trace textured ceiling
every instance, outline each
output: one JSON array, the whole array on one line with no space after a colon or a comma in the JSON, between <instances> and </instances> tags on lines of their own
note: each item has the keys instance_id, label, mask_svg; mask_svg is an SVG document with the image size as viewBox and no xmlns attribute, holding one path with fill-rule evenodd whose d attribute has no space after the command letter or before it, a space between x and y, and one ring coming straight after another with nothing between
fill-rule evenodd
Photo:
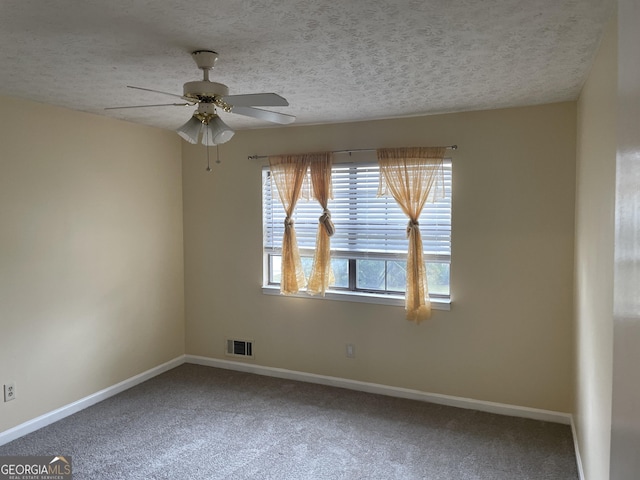
<instances>
[{"instance_id":1,"label":"textured ceiling","mask_svg":"<svg viewBox=\"0 0 640 480\"><path fill-rule=\"evenodd\" d=\"M275 92L287 98L291 106L270 109L298 116L295 124L326 123L538 104L576 99L589 70L605 24L614 9L613 0L191 0L1 0L0 5L0 93L174 130L189 118L194 107L167 107L104 111L105 107L173 102L171 97L126 88L127 84L181 94L183 82L202 79L189 52L200 49L213 49L221 55L210 79L228 85L231 94ZM220 114L233 128L258 128L269 124L234 114Z\"/></svg>"}]
</instances>

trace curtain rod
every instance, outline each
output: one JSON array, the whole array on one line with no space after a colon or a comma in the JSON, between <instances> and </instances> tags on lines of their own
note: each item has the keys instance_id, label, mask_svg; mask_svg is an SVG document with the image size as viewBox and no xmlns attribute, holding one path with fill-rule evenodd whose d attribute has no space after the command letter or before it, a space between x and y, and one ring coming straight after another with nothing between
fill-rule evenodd
<instances>
[{"instance_id":1,"label":"curtain rod","mask_svg":"<svg viewBox=\"0 0 640 480\"><path fill-rule=\"evenodd\" d=\"M338 154L357 152L373 152L378 149L367 148L369 149L359 149L339 150L331 151L331 153ZM255 160L260 159L269 158L269 155L254 155L246 157L250 160ZM452 145L443 147L444 148L452 150L457 150L458 146L456 145Z\"/></svg>"}]
</instances>

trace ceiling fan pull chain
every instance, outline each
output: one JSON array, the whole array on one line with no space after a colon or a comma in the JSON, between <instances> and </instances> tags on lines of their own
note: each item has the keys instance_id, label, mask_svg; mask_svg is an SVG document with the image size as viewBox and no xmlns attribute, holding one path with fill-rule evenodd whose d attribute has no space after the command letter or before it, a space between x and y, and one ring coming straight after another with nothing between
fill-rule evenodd
<instances>
[{"instance_id":1,"label":"ceiling fan pull chain","mask_svg":"<svg viewBox=\"0 0 640 480\"><path fill-rule=\"evenodd\" d=\"M210 161L210 155L208 143L208 138L209 132L207 128L205 131L206 139L205 146L207 154L207 166L206 170L207 172L211 172Z\"/></svg>"},{"instance_id":2,"label":"ceiling fan pull chain","mask_svg":"<svg viewBox=\"0 0 640 480\"><path fill-rule=\"evenodd\" d=\"M209 146L206 146L207 156L207 166L206 170L207 172L211 172L212 170L210 166L210 150ZM219 144L216 144L216 164L221 164L221 162L219 152Z\"/></svg>"}]
</instances>

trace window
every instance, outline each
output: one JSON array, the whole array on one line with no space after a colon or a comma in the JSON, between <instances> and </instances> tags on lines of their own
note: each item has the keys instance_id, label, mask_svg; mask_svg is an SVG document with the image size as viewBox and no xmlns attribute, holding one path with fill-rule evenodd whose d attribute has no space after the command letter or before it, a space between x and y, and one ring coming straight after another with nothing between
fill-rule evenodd
<instances>
[{"instance_id":1,"label":"window","mask_svg":"<svg viewBox=\"0 0 640 480\"><path fill-rule=\"evenodd\" d=\"M403 298L406 282L406 263L407 247L406 228L408 219L392 197L377 198L379 171L377 164L343 163L333 165L332 176L334 197L328 204L336 231L331 240L332 265L335 278L330 293L391 300ZM420 218L420 225L431 300L437 308L438 303L448 303L450 298L449 280L451 252L451 189L452 167L450 159L444 159L446 198L436 203L426 203ZM279 285L280 278L281 246L284 229L284 210L270 178L269 167L263 169L263 221L265 270L264 287ZM299 199L293 216L298 244L306 275L310 274L321 207L314 199L307 201ZM398 303L392 301L380 303Z\"/></svg>"}]
</instances>

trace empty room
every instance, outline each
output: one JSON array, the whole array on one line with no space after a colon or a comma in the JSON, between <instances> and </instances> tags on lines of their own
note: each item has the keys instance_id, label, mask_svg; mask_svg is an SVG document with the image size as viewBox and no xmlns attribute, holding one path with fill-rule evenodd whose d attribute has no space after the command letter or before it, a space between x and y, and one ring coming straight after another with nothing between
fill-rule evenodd
<instances>
[{"instance_id":1,"label":"empty room","mask_svg":"<svg viewBox=\"0 0 640 480\"><path fill-rule=\"evenodd\" d=\"M282 0L47 2L7 0L0 7L0 479L120 479L634 479L640 476L639 378L640 322L638 221L640 121L639 3L635 0L374 1Z\"/></svg>"}]
</instances>

